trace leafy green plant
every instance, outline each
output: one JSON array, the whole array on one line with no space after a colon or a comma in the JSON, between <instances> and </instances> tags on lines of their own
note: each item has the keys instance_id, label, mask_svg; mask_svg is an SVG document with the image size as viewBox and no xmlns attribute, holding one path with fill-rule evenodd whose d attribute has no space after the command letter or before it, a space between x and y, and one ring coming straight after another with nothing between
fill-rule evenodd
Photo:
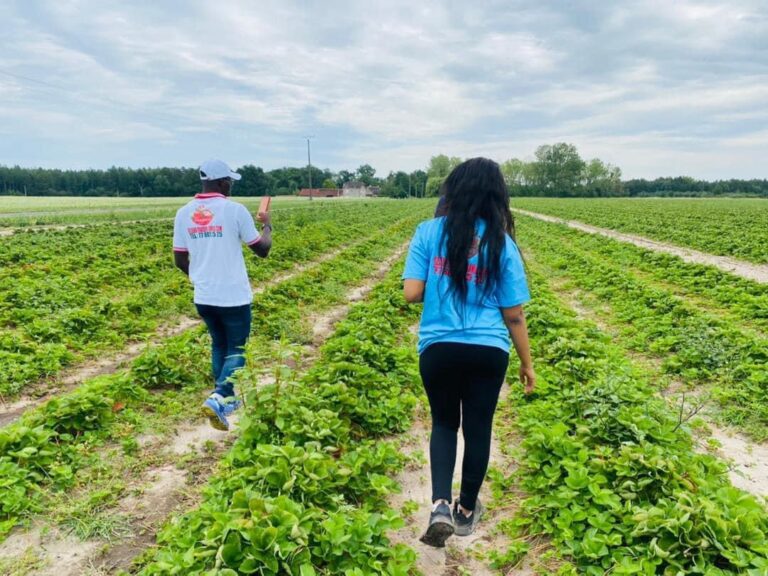
<instances>
[{"instance_id":1,"label":"leafy green plant","mask_svg":"<svg viewBox=\"0 0 768 576\"><path fill-rule=\"evenodd\" d=\"M688 246L708 253L721 254L760 263L768 263L768 207L763 199L668 199L635 198L585 199L517 198L513 201L514 207L543 213L621 231L639 234L658 240L671 242L680 246Z\"/></svg>"},{"instance_id":2,"label":"leafy green plant","mask_svg":"<svg viewBox=\"0 0 768 576\"><path fill-rule=\"evenodd\" d=\"M723 420L741 427L758 440L768 437L768 338L744 328L739 324L701 309L665 288L648 282L629 269L592 251L590 243L581 248L582 233L567 230L559 226L525 218L525 237L538 264L552 273L564 276L608 306L607 314L629 348L661 358L663 371L694 384L706 384L714 380L719 384L712 389L713 397L719 404ZM561 241L563 234L570 242ZM602 243L608 245L610 241L603 239Z\"/></svg>"},{"instance_id":3,"label":"leafy green plant","mask_svg":"<svg viewBox=\"0 0 768 576\"><path fill-rule=\"evenodd\" d=\"M763 503L728 484L725 465L711 456L694 453L690 436L670 406L654 395L654 387L626 361L622 351L593 328L568 313L534 273L536 299L528 306L529 326L540 381L538 394L531 398L514 391L506 409L523 439L520 471L511 479L496 479L497 489L520 482L527 495L522 502L522 515L506 529L513 538L545 532L561 553L572 558L581 574L760 574L768 565L768 512Z\"/></svg>"},{"instance_id":4,"label":"leafy green plant","mask_svg":"<svg viewBox=\"0 0 768 576\"><path fill-rule=\"evenodd\" d=\"M402 348L401 337L415 316L396 295L400 293L399 267L374 290L368 301L354 306L322 349L319 363L298 382L281 382L279 393L274 385L253 388L248 396L249 413L241 420L242 431L219 474L212 478L199 508L170 522L159 536L161 547L140 573L147 575L166 573L206 574L213 570L219 574L242 573L316 575L410 574L415 554L401 545L392 546L385 533L401 524L396 514L386 508L385 497L397 488L389 476L406 462L394 444L376 439L402 429L407 423L413 397L415 356L412 347ZM371 413L367 418L358 404L367 397L399 399L366 406ZM395 358L405 362L390 374L385 372Z\"/></svg>"}]
</instances>

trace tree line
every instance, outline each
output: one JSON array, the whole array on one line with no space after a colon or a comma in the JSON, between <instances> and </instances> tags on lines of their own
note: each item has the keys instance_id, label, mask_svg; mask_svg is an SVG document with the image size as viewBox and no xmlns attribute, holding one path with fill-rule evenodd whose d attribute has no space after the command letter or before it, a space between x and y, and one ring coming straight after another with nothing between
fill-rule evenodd
<instances>
[{"instance_id":1,"label":"tree line","mask_svg":"<svg viewBox=\"0 0 768 576\"><path fill-rule=\"evenodd\" d=\"M538 147L530 161L513 158L500 164L511 195L517 196L592 197L629 196L712 196L727 195L768 196L768 180L732 180L709 182L686 177L659 178L654 180L636 179L622 181L620 168L597 158L586 160L581 158L574 144L558 143ZM200 187L197 168L141 168L137 169L113 167L106 170L67 170L0 166L0 195L61 196L131 196L135 197L188 196ZM462 159L441 154L431 158L428 167L410 172L394 171L382 177L376 175L376 170L366 163L355 170L332 171L315 167L285 167L267 171L250 164L238 168L244 178L236 184L235 193L240 196L292 195L302 188L339 188L349 181L360 181L369 186L379 186L381 195L395 198L437 196L444 179Z\"/></svg>"},{"instance_id":2,"label":"tree line","mask_svg":"<svg viewBox=\"0 0 768 576\"><path fill-rule=\"evenodd\" d=\"M689 177L666 177L652 180L636 179L625 181L623 185L625 194L631 197L661 196L668 197L696 197L719 196L735 196L768 197L768 180L760 179L742 180L738 179L720 180L712 182L694 179Z\"/></svg>"},{"instance_id":3,"label":"tree line","mask_svg":"<svg viewBox=\"0 0 768 576\"><path fill-rule=\"evenodd\" d=\"M114 196L141 197L188 196L200 188L198 168L141 168L137 169L114 167L104 170L67 170L0 166L0 195L69 196ZM315 167L287 167L266 171L254 165L244 165L237 170L244 176L236 185L236 193L241 196L290 195L302 188L313 187L341 187L349 180L361 180L369 184L376 184L375 169L367 165L360 166L356 171L343 170L337 173Z\"/></svg>"}]
</instances>

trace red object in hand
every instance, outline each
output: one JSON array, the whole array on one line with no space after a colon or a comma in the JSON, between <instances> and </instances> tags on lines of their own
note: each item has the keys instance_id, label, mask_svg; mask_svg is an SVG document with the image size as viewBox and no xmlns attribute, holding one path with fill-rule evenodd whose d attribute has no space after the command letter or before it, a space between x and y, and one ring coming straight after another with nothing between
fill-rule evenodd
<instances>
[{"instance_id":1,"label":"red object in hand","mask_svg":"<svg viewBox=\"0 0 768 576\"><path fill-rule=\"evenodd\" d=\"M266 197L262 197L261 200L259 207L258 213L265 213L269 212L270 205L271 201L271 197L267 196Z\"/></svg>"}]
</instances>

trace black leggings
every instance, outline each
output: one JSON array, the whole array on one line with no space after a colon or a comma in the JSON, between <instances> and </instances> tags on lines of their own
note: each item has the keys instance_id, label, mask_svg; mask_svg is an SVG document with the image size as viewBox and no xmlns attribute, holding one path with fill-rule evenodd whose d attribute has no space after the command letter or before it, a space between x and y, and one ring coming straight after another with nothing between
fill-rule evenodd
<instances>
[{"instance_id":1,"label":"black leggings","mask_svg":"<svg viewBox=\"0 0 768 576\"><path fill-rule=\"evenodd\" d=\"M474 510L476 500L487 470L489 459L493 417L508 365L509 355L497 347L456 343L438 343L430 346L420 354L420 373L429 400L432 417L432 430L430 442L430 455L432 482L432 502L442 499L452 501L452 479L455 466L458 428L461 422L465 443L465 449L462 470L460 504L468 510Z\"/></svg>"}]
</instances>

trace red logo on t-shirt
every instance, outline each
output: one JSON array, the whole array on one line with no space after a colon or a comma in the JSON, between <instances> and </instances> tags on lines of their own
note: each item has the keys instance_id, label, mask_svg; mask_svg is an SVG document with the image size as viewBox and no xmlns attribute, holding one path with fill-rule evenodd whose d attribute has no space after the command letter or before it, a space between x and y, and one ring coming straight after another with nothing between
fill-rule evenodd
<instances>
[{"instance_id":1,"label":"red logo on t-shirt","mask_svg":"<svg viewBox=\"0 0 768 576\"><path fill-rule=\"evenodd\" d=\"M214 214L208 209L205 206L201 205L195 211L192 216L192 221L196 224L200 226L206 226L214 219Z\"/></svg>"}]
</instances>

